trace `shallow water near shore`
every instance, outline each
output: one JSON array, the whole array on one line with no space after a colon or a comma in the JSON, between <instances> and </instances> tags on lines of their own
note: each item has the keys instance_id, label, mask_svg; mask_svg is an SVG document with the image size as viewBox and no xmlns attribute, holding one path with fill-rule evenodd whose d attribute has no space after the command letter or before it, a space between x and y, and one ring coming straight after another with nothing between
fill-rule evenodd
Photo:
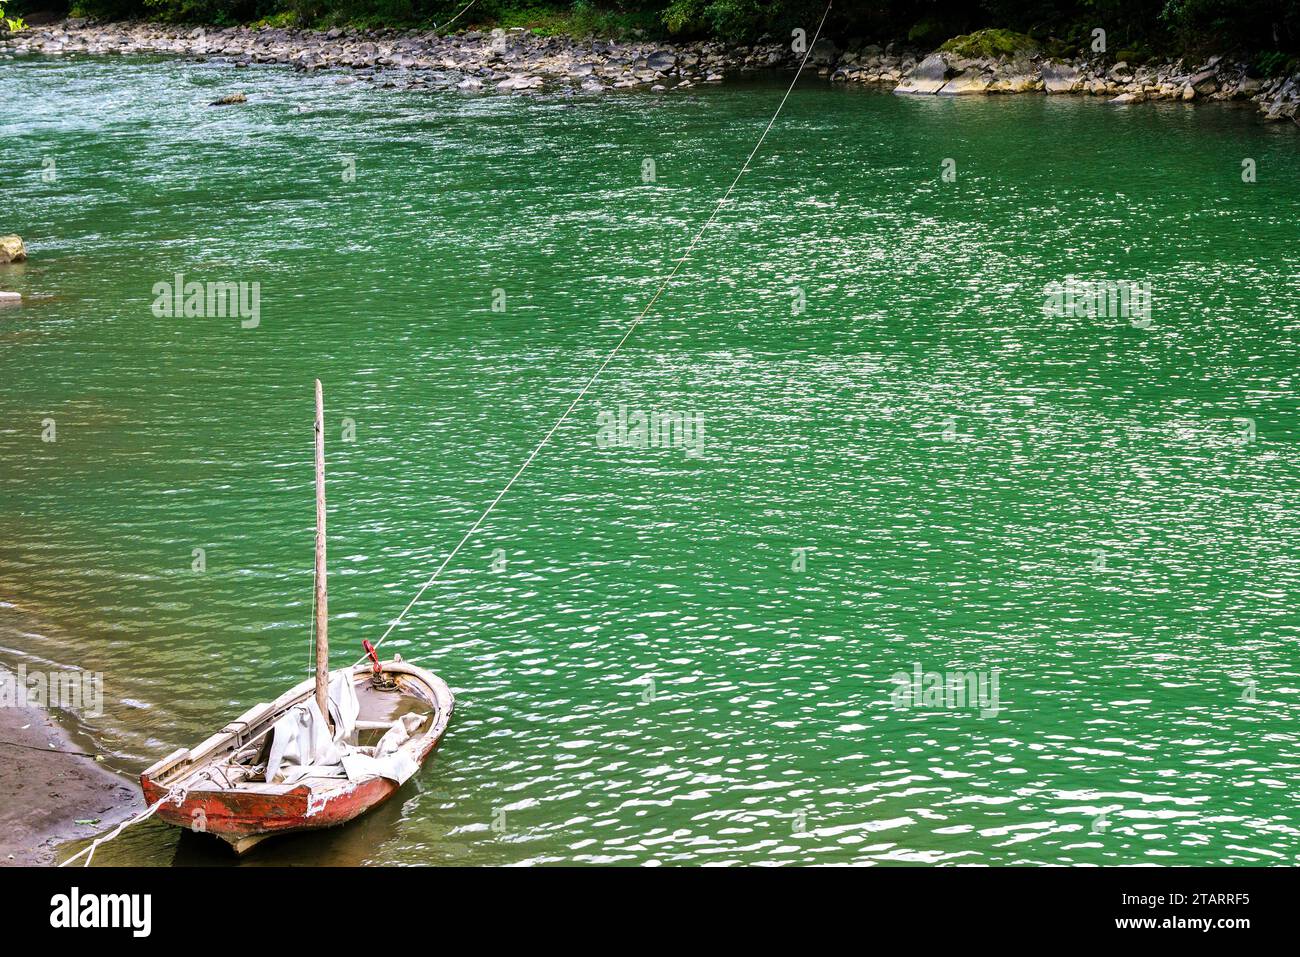
<instances>
[{"instance_id":1,"label":"shallow water near shore","mask_svg":"<svg viewBox=\"0 0 1300 957\"><path fill-rule=\"evenodd\" d=\"M718 221L593 392L384 647L441 673L458 698L443 747L390 805L344 830L264 844L244 863L1019 863L1292 864L1300 860L1296 512L1300 131L1225 105L1146 104L1123 108L1078 98L915 99L809 82L797 90ZM106 714L86 722L115 764L139 770L307 675L312 581L312 378L326 385L332 661L356 661L484 509L647 301L747 157L785 89L761 80L675 94L517 97L395 92L289 73L154 60L34 58L0 62L8 109L0 118L0 231L23 235L31 261L0 273L28 302L0 315L0 660L103 671ZM1044 315L1044 287L1068 279L1151 282L1152 320ZM260 319L155 317L155 285L185 279L260 283ZM998 674L998 710L897 707L891 695L918 663L924 672ZM601 447L597 412L698 413L704 449ZM226 860L212 842L148 822L97 852L97 863L162 864ZM206 106L234 89L249 93L246 106ZM1259 182L1242 183L1242 159L1254 159Z\"/></svg>"}]
</instances>

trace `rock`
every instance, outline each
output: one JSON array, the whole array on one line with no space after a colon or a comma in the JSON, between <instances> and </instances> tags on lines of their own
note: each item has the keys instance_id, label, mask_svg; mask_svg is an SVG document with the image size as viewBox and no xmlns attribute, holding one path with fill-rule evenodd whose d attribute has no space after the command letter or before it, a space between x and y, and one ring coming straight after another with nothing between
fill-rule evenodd
<instances>
[{"instance_id":1,"label":"rock","mask_svg":"<svg viewBox=\"0 0 1300 957\"><path fill-rule=\"evenodd\" d=\"M211 102L209 106L218 106L225 105L242 104L247 102L247 98L245 94L241 92L229 94Z\"/></svg>"},{"instance_id":2,"label":"rock","mask_svg":"<svg viewBox=\"0 0 1300 957\"><path fill-rule=\"evenodd\" d=\"M588 78L583 81L581 85L581 90L585 92L603 92L605 89L604 85L592 78Z\"/></svg>"},{"instance_id":3,"label":"rock","mask_svg":"<svg viewBox=\"0 0 1300 957\"><path fill-rule=\"evenodd\" d=\"M837 52L835 44L827 38L820 38L810 51L809 62L815 66L831 66L836 62Z\"/></svg>"},{"instance_id":4,"label":"rock","mask_svg":"<svg viewBox=\"0 0 1300 957\"><path fill-rule=\"evenodd\" d=\"M943 96L970 95L981 94L987 92L991 84L991 78L985 75L983 71L977 68L969 68L947 82L937 93Z\"/></svg>"},{"instance_id":5,"label":"rock","mask_svg":"<svg viewBox=\"0 0 1300 957\"><path fill-rule=\"evenodd\" d=\"M1182 100L1187 101L1194 100L1197 94L1195 88L1189 84L1182 88L1179 95Z\"/></svg>"},{"instance_id":6,"label":"rock","mask_svg":"<svg viewBox=\"0 0 1300 957\"><path fill-rule=\"evenodd\" d=\"M936 94L944 87L950 74L950 69L943 55L936 53L927 57L906 74L893 92L897 94Z\"/></svg>"},{"instance_id":7,"label":"rock","mask_svg":"<svg viewBox=\"0 0 1300 957\"><path fill-rule=\"evenodd\" d=\"M497 84L497 89L503 91L537 89L543 85L542 77L527 75L514 75Z\"/></svg>"},{"instance_id":8,"label":"rock","mask_svg":"<svg viewBox=\"0 0 1300 957\"><path fill-rule=\"evenodd\" d=\"M1192 76L1188 81L1188 86L1195 90L1196 94L1204 96L1214 92L1218 87L1218 80L1216 72L1212 69L1207 69Z\"/></svg>"},{"instance_id":9,"label":"rock","mask_svg":"<svg viewBox=\"0 0 1300 957\"><path fill-rule=\"evenodd\" d=\"M0 236L0 264L25 261L28 256L22 239L16 234Z\"/></svg>"},{"instance_id":10,"label":"rock","mask_svg":"<svg viewBox=\"0 0 1300 957\"><path fill-rule=\"evenodd\" d=\"M662 84L656 84L651 86L651 92L665 92L668 88Z\"/></svg>"},{"instance_id":11,"label":"rock","mask_svg":"<svg viewBox=\"0 0 1300 957\"><path fill-rule=\"evenodd\" d=\"M1043 85L1040 77L1034 73L1026 71L1027 72L1016 72L1009 75L994 77L988 88L988 93L1006 93L1013 94L1029 92L1041 89Z\"/></svg>"},{"instance_id":12,"label":"rock","mask_svg":"<svg viewBox=\"0 0 1300 957\"><path fill-rule=\"evenodd\" d=\"M1144 97L1140 92L1125 92L1113 98L1108 102L1119 104L1137 103L1143 101Z\"/></svg>"},{"instance_id":13,"label":"rock","mask_svg":"<svg viewBox=\"0 0 1300 957\"><path fill-rule=\"evenodd\" d=\"M0 307L11 305L21 304L22 298L19 293L6 291L0 291Z\"/></svg>"},{"instance_id":14,"label":"rock","mask_svg":"<svg viewBox=\"0 0 1300 957\"><path fill-rule=\"evenodd\" d=\"M1074 91L1079 83L1079 73L1077 69L1066 64L1047 61L1041 64L1040 70L1045 90L1048 94L1067 93Z\"/></svg>"},{"instance_id":15,"label":"rock","mask_svg":"<svg viewBox=\"0 0 1300 957\"><path fill-rule=\"evenodd\" d=\"M662 72L672 69L677 64L677 56L673 53L669 51L656 51L647 58L647 65L649 69Z\"/></svg>"},{"instance_id":16,"label":"rock","mask_svg":"<svg viewBox=\"0 0 1300 957\"><path fill-rule=\"evenodd\" d=\"M457 84L457 88L462 90L473 91L482 89L483 85L482 81L476 78L469 77Z\"/></svg>"}]
</instances>

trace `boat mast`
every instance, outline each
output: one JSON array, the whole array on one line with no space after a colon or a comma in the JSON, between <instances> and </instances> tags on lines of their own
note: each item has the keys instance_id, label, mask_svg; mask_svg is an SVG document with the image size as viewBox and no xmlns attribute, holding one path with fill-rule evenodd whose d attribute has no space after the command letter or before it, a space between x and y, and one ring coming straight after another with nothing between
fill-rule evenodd
<instances>
[{"instance_id":1,"label":"boat mast","mask_svg":"<svg viewBox=\"0 0 1300 957\"><path fill-rule=\"evenodd\" d=\"M324 465L323 408L322 386L318 378L315 382L315 479L316 501L315 580L315 647L316 657L315 680L315 699L328 725L332 729L328 705L328 667L326 552L326 519Z\"/></svg>"}]
</instances>

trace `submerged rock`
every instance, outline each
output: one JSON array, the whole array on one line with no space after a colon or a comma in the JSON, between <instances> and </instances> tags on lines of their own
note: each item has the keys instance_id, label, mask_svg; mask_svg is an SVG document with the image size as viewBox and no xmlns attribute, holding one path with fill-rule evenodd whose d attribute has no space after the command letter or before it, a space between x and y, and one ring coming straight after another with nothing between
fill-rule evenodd
<instances>
[{"instance_id":1,"label":"submerged rock","mask_svg":"<svg viewBox=\"0 0 1300 957\"><path fill-rule=\"evenodd\" d=\"M28 256L22 239L16 234L0 236L0 264L25 261Z\"/></svg>"},{"instance_id":2,"label":"submerged rock","mask_svg":"<svg viewBox=\"0 0 1300 957\"><path fill-rule=\"evenodd\" d=\"M497 89L502 91L517 90L528 90L541 88L544 81L540 76L520 75L508 77L508 78L497 84Z\"/></svg>"},{"instance_id":3,"label":"submerged rock","mask_svg":"<svg viewBox=\"0 0 1300 957\"><path fill-rule=\"evenodd\" d=\"M245 94L241 92L229 94L211 102L209 106L215 106L241 104L248 102Z\"/></svg>"}]
</instances>

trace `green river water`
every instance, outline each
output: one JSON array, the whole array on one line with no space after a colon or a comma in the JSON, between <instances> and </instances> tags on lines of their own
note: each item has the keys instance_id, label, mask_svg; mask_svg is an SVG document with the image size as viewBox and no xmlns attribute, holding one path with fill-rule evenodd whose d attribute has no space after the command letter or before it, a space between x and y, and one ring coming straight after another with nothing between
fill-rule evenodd
<instances>
[{"instance_id":1,"label":"green river water","mask_svg":"<svg viewBox=\"0 0 1300 957\"><path fill-rule=\"evenodd\" d=\"M798 89L717 222L583 404L384 646L443 675L458 705L443 747L391 804L347 829L265 844L244 863L1011 863L1293 864L1300 860L1299 463L1300 130L1227 105L1149 104L1124 109L1084 98L915 99L808 81ZM332 662L343 666L396 615L491 500L642 308L740 167L785 90L780 78L673 94L514 97L380 90L272 68L243 70L159 60L29 58L0 62L0 231L21 233L32 258L0 275L27 303L0 313L0 662L103 672L105 712L82 723L112 765L131 774L308 675L312 572L312 378L326 385ZM154 316L155 283L186 279L260 283L260 320ZM1047 314L1043 289L1066 278L1151 282L1151 320ZM150 821L99 851L97 864L228 860L212 843ZM899 706L897 674L997 675L998 707ZM607 445L597 416L684 412L703 427L694 448ZM214 110L206 102L241 88L249 104Z\"/></svg>"}]
</instances>

